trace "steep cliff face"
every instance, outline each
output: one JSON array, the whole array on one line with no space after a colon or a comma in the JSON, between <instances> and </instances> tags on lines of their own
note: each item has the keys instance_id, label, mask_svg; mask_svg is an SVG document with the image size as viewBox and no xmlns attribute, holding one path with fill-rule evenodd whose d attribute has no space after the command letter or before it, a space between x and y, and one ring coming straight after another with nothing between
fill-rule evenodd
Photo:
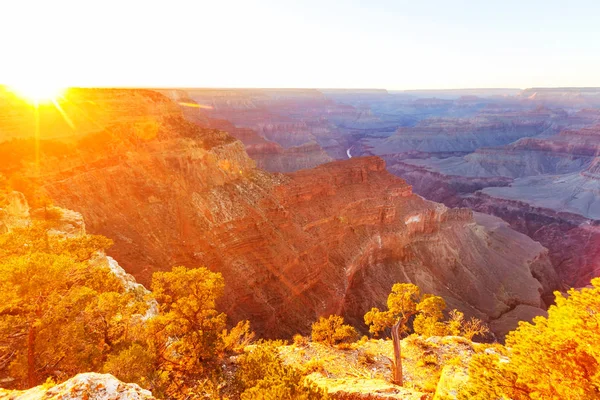
<instances>
[{"instance_id":1,"label":"steep cliff face","mask_svg":"<svg viewBox=\"0 0 600 400\"><path fill-rule=\"evenodd\" d=\"M450 207L460 207L463 200L462 196L470 194L484 188L493 186L501 188L509 185L514 180L502 176L490 177L468 177L457 175L447 175L434 169L429 165L422 165L421 160L399 160L393 156L385 156L386 161L391 159L388 169L396 175L401 177L411 184L416 193L428 199L442 203Z\"/></svg>"},{"instance_id":2,"label":"steep cliff face","mask_svg":"<svg viewBox=\"0 0 600 400\"><path fill-rule=\"evenodd\" d=\"M559 275L566 285L579 287L588 285L591 278L600 276L600 187L600 176L598 169L599 162L597 158L587 169L582 172L555 176L548 175L518 179L507 188L487 188L464 199L463 204L472 208L497 215L510 222L512 226L548 247L551 259Z\"/></svg>"},{"instance_id":3,"label":"steep cliff face","mask_svg":"<svg viewBox=\"0 0 600 400\"><path fill-rule=\"evenodd\" d=\"M488 148L481 148L470 154L460 157L408 159L404 158L398 162L398 168L408 172L413 168L436 173L448 177L461 177L466 182L482 178L502 178L511 180L517 178L547 174L567 174L584 170L589 167L600 150L600 126L597 125L577 130L566 130L557 135L540 138L524 138L508 145ZM491 184L487 186L496 186Z\"/></svg>"},{"instance_id":4,"label":"steep cliff face","mask_svg":"<svg viewBox=\"0 0 600 400\"><path fill-rule=\"evenodd\" d=\"M285 149L273 142L261 144L246 145L246 150L249 156L256 161L258 167L270 172L293 172L302 169L306 169L315 167L321 164L329 162L333 160L317 143L309 143L298 146Z\"/></svg>"},{"instance_id":5,"label":"steep cliff face","mask_svg":"<svg viewBox=\"0 0 600 400\"><path fill-rule=\"evenodd\" d=\"M549 248L549 255L557 272L567 287L581 287L589 285L591 279L600 275L600 227L597 221L590 221L572 214L564 213L558 213L553 210L533 207L524 202L496 199L479 193L464 203L482 211L492 213L510 222L512 228L524 233Z\"/></svg>"},{"instance_id":6,"label":"steep cliff face","mask_svg":"<svg viewBox=\"0 0 600 400\"><path fill-rule=\"evenodd\" d=\"M121 260L127 260L126 268L146 282L151 271L168 268L175 264L206 265L223 273L227 284L224 308L235 319L250 318L259 332L274 336L306 330L317 315L340 312L359 326L366 310L384 300L392 284L397 281L414 281L425 290L443 295L450 305L487 319L498 318L517 304L526 304L539 308L543 307L540 294L555 286L545 249L510 230L499 235L493 226L478 225L467 210L450 210L412 195L410 187L387 173L380 159L368 158L336 163L286 176L272 176L257 170L245 177L203 188L193 177L198 163L185 164L185 177L178 168L158 179L133 180L141 171L118 170L108 176L104 170L83 179L75 177L47 187L55 199L80 207L91 228L116 239L114 254ZM121 200L116 204L102 201L105 182L115 182ZM71 199L68 189L75 187L86 199ZM150 196L144 201L135 195L142 186ZM542 271L543 285L531 275L536 270ZM180 185L185 185L187 190L170 190ZM162 191L166 196L156 197Z\"/></svg>"},{"instance_id":7,"label":"steep cliff face","mask_svg":"<svg viewBox=\"0 0 600 400\"><path fill-rule=\"evenodd\" d=\"M415 126L398 128L394 135L384 139L366 139L362 141L363 151L377 155L383 155L415 151L432 153L457 152L471 152L481 147L504 145L524 137L535 136L555 129L546 115L539 115L535 113L523 113L508 121L505 115L481 115L469 118L432 118L421 121Z\"/></svg>"},{"instance_id":8,"label":"steep cliff face","mask_svg":"<svg viewBox=\"0 0 600 400\"><path fill-rule=\"evenodd\" d=\"M276 143L285 149L317 144L333 159L346 159L345 153L352 135L372 129L389 126L389 122L382 120L380 116L374 115L368 107L358 107L332 99L321 90L306 89L185 89L190 97L194 99L209 118L228 121L238 128L250 129L267 141ZM288 163L294 162L293 152ZM238 137L235 132L231 131L232 135Z\"/></svg>"}]
</instances>

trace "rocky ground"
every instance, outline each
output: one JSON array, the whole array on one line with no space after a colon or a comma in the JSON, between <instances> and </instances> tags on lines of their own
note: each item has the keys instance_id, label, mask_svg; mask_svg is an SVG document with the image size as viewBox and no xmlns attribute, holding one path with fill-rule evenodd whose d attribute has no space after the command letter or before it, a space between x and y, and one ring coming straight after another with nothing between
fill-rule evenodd
<instances>
[{"instance_id":1,"label":"rocky ground","mask_svg":"<svg viewBox=\"0 0 600 400\"><path fill-rule=\"evenodd\" d=\"M388 340L364 339L343 349L326 346L322 344L310 342L303 345L291 345L282 347L280 353L286 362L300 366L309 373L307 379L328 390L333 399L370 399L409 399L414 400L455 398L457 392L468 379L468 362L474 353L486 351L489 346L472 342L462 337L433 337L426 339L414 335L402 340L402 354L404 378L404 387L390 384L391 374L390 361L393 357L392 343ZM487 351L494 351L491 347Z\"/></svg>"},{"instance_id":2,"label":"rocky ground","mask_svg":"<svg viewBox=\"0 0 600 400\"><path fill-rule=\"evenodd\" d=\"M0 398L10 400L79 400L83 399L92 400L151 400L155 399L150 391L142 389L136 384L121 382L109 374L87 373L82 373L58 385L48 384L41 385L24 391L11 391L0 389Z\"/></svg>"}]
</instances>

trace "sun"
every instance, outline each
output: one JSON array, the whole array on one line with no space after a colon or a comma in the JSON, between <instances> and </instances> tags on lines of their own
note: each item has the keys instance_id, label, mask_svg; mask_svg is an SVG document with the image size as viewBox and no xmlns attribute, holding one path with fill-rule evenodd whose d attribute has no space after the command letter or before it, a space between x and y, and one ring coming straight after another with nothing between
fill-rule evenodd
<instances>
[{"instance_id":1,"label":"sun","mask_svg":"<svg viewBox=\"0 0 600 400\"><path fill-rule=\"evenodd\" d=\"M41 104L54 102L63 94L66 89L65 87L50 83L35 82L24 82L16 84L12 84L8 85L8 88L17 95L31 103L36 104Z\"/></svg>"}]
</instances>

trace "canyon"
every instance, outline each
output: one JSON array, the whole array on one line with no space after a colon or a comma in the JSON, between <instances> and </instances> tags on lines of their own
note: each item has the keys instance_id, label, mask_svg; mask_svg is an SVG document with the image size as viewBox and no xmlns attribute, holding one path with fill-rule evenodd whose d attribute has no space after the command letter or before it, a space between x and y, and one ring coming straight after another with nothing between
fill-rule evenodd
<instances>
[{"instance_id":1,"label":"canyon","mask_svg":"<svg viewBox=\"0 0 600 400\"><path fill-rule=\"evenodd\" d=\"M280 157L286 158L285 151L274 152L267 146L254 146L232 130L232 134L244 141L251 157L272 172L288 172L328 162L316 155L320 147L332 159L343 160L351 157L375 155L385 159L387 170L407 181L417 194L450 207L464 207L501 217L516 229L548 248L551 261L564 287L588 285L590 278L600 275L598 197L600 183L595 172L600 146L600 103L597 88L534 88L525 90L499 89L405 91L367 90L293 90L191 89L188 95L204 107L198 109L207 118L216 117L229 121L238 129L243 129L284 148L301 144L312 147L313 153L303 153L304 158L291 156L283 166Z\"/></svg>"},{"instance_id":2,"label":"canyon","mask_svg":"<svg viewBox=\"0 0 600 400\"><path fill-rule=\"evenodd\" d=\"M545 137L523 138L507 145L481 148L467 155L442 158L403 159L397 155L384 156L391 165L389 170L403 177L414 186L416 191L428 198L451 206L464 207L496 215L510 222L514 228L528 235L548 248L554 266L566 286L586 286L590 279L600 274L600 233L598 207L600 188L597 169L600 146L600 131L595 119L590 119L590 126L574 130L565 129L556 134Z\"/></svg>"},{"instance_id":3,"label":"canyon","mask_svg":"<svg viewBox=\"0 0 600 400\"><path fill-rule=\"evenodd\" d=\"M116 100L112 91L80 90L64 95L73 104L91 104L85 99L91 95L95 107L123 103L106 113L99 131L79 132L75 123L44 138L39 147L39 158L23 157L16 164L1 171L7 179L17 172L34 180L56 205L82 213L88 232L106 235L116 243L108 253L141 283L148 284L153 271L168 270L175 265L206 266L223 274L227 286L220 307L235 322L249 318L253 328L264 337L288 337L297 332L306 333L318 316L338 313L363 331L363 314L374 306L382 307L393 282L414 282L425 292L444 296L448 306L488 321L499 339L519 321L543 314L553 291L561 285L546 249L496 217L431 202L413 193L411 184L387 171L384 159L375 156L355 157L349 160L328 162L314 168L288 173L271 173L257 167L240 140L206 122L200 113L186 111L184 106L156 92L120 90ZM332 159L339 149L345 157L347 141L343 136L334 146L319 145ZM246 134L246 140L260 140L250 128L236 126L231 134ZM11 133L0 146L7 153L15 142ZM308 142L296 140L278 144L286 150ZM60 138L60 153L45 141ZM122 116L120 109L128 109L134 117ZM283 141L287 135L271 136Z\"/></svg>"}]
</instances>

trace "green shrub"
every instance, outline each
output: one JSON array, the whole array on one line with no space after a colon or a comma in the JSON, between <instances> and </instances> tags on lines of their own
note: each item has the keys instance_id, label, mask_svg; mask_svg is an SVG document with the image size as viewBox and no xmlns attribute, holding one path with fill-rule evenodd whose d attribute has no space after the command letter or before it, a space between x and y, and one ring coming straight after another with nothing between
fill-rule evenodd
<instances>
[{"instance_id":1,"label":"green shrub","mask_svg":"<svg viewBox=\"0 0 600 400\"><path fill-rule=\"evenodd\" d=\"M322 390L306 381L304 376L299 369L291 365L284 364L278 353L278 349L283 343L279 341L273 342L260 342L238 358L238 369L236 373L236 381L242 400L257 400L261 399L268 400L275 399L290 400L294 399L311 400L318 400L327 399L326 393Z\"/></svg>"},{"instance_id":2,"label":"green shrub","mask_svg":"<svg viewBox=\"0 0 600 400\"><path fill-rule=\"evenodd\" d=\"M156 366L153 354L145 347L136 343L116 354L109 355L103 367L103 372L112 374L121 381L131 383L136 383L143 387L148 387L149 382L149 378L153 372Z\"/></svg>"},{"instance_id":3,"label":"green shrub","mask_svg":"<svg viewBox=\"0 0 600 400\"><path fill-rule=\"evenodd\" d=\"M352 343L358 339L358 332L350 325L344 324L343 317L336 315L332 315L327 318L322 317L312 325L312 339L314 342L318 342L326 344L330 346Z\"/></svg>"}]
</instances>

